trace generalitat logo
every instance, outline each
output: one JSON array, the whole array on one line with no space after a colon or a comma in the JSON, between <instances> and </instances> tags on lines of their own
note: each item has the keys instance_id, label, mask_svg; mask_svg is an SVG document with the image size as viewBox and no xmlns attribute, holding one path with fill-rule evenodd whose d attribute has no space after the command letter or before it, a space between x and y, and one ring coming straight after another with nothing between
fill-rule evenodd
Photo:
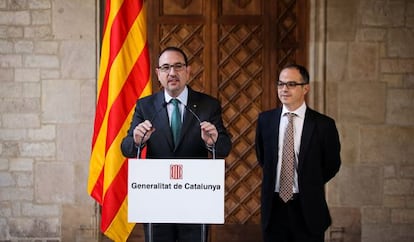
<instances>
[{"instance_id":1,"label":"generalitat logo","mask_svg":"<svg viewBox=\"0 0 414 242\"><path fill-rule=\"evenodd\" d=\"M178 180L179 179L183 179L183 165L181 164L171 164L170 167L170 179L174 179Z\"/></svg>"}]
</instances>

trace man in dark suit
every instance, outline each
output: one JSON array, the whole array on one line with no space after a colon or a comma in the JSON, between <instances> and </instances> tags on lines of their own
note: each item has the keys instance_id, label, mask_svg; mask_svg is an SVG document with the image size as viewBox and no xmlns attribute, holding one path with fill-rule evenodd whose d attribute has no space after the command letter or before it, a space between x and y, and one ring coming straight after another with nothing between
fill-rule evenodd
<instances>
[{"instance_id":1,"label":"man in dark suit","mask_svg":"<svg viewBox=\"0 0 414 242\"><path fill-rule=\"evenodd\" d=\"M121 149L124 156L132 158L137 157L138 147L147 147L147 158L206 158L210 156L224 158L229 154L231 147L231 140L223 124L221 113L221 106L218 100L205 94L192 90L187 84L191 71L186 55L181 49L174 47L168 47L159 54L159 63L156 71L159 81L163 87L161 91L147 97L142 98L137 101L134 115L128 132L121 144ZM152 224L151 228L152 242L192 242L201 241L202 233L207 237L207 230L201 229L206 227L197 224ZM146 241L149 240L148 224L144 225ZM176 123L179 122L178 129L174 128Z\"/></svg>"},{"instance_id":2,"label":"man in dark suit","mask_svg":"<svg viewBox=\"0 0 414 242\"><path fill-rule=\"evenodd\" d=\"M305 67L293 63L283 68L277 82L278 96L283 106L260 114L257 122L256 139L256 150L258 161L263 170L261 201L261 223L264 242L324 242L324 233L331 223L331 219L326 200L324 186L339 170L341 162L340 155L340 143L337 129L334 120L307 107L304 96L309 92L309 74ZM284 134L293 129L291 142ZM282 167L292 168L286 170Z\"/></svg>"}]
</instances>

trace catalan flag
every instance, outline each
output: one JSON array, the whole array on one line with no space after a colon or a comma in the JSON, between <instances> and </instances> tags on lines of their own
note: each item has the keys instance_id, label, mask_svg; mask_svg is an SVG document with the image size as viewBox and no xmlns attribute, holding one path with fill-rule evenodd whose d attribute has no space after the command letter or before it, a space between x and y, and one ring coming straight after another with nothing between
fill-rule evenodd
<instances>
[{"instance_id":1,"label":"catalan flag","mask_svg":"<svg viewBox=\"0 0 414 242\"><path fill-rule=\"evenodd\" d=\"M101 224L101 230L108 237L115 241L126 241L135 224L127 222L127 159L123 157L120 148L120 144L128 129L134 110L135 101L139 98L151 94L149 55L147 40L145 7L142 0L106 0L99 74L97 89L97 102L93 135L88 184L88 192L102 207Z\"/></svg>"}]
</instances>

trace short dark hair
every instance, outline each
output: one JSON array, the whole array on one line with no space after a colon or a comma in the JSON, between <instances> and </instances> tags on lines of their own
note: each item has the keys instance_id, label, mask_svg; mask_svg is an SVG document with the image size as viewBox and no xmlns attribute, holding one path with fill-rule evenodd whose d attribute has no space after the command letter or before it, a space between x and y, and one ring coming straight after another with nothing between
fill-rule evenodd
<instances>
[{"instance_id":1,"label":"short dark hair","mask_svg":"<svg viewBox=\"0 0 414 242\"><path fill-rule=\"evenodd\" d=\"M309 74L307 69L303 66L298 64L292 63L284 66L282 70L285 69L297 69L299 72L304 82L305 83L309 83Z\"/></svg>"},{"instance_id":2,"label":"short dark hair","mask_svg":"<svg viewBox=\"0 0 414 242\"><path fill-rule=\"evenodd\" d=\"M167 46L169 47L164 48L160 53L158 57L158 60L164 52L171 51L179 52L184 58L185 65L188 65L188 60L186 55L183 50L177 47L171 46Z\"/></svg>"}]
</instances>

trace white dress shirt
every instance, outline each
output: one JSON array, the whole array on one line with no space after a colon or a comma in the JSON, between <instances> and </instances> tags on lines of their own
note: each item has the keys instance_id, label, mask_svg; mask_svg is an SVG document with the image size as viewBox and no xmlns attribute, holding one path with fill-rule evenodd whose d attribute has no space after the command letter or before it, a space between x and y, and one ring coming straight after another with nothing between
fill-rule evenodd
<instances>
[{"instance_id":1,"label":"white dress shirt","mask_svg":"<svg viewBox=\"0 0 414 242\"><path fill-rule=\"evenodd\" d=\"M183 122L184 110L185 109L184 105L187 105L188 95L188 90L187 85L184 90L182 92L178 97L176 97L180 102L179 101L179 106L181 117L181 122ZM172 97L165 91L164 90L165 101L167 104L167 108L169 120L170 126L171 124L171 118L173 110L173 105L170 101L174 98Z\"/></svg>"},{"instance_id":2,"label":"white dress shirt","mask_svg":"<svg viewBox=\"0 0 414 242\"><path fill-rule=\"evenodd\" d=\"M279 192L280 180L280 175L282 160L282 155L284 136L286 127L288 123L288 117L283 114L290 112L295 114L295 117L293 119L294 139L295 153L295 171L294 178L293 193L299 193L298 181L297 174L298 162L298 158L303 127L306 109L305 101L299 108L293 111L289 111L283 106L281 115L280 120L278 150L278 155L277 174L276 181L275 192Z\"/></svg>"}]
</instances>

